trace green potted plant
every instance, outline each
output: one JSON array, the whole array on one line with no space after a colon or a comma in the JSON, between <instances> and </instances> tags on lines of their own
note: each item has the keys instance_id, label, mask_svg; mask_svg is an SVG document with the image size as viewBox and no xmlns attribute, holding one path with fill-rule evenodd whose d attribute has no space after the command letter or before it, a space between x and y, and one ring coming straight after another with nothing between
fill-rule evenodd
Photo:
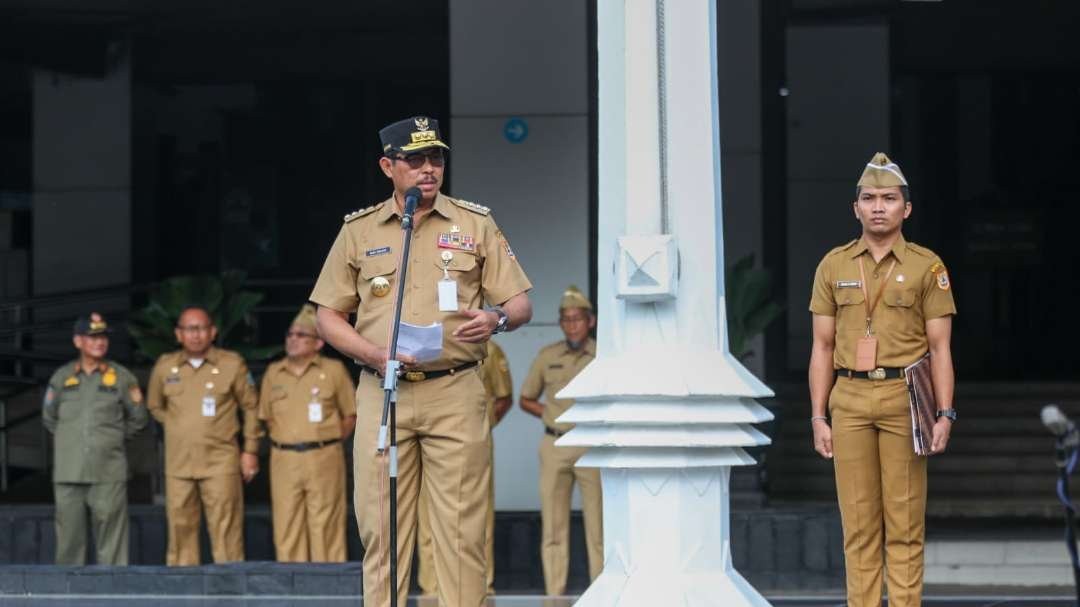
<instances>
[{"instance_id":1,"label":"green potted plant","mask_svg":"<svg viewBox=\"0 0 1080 607\"><path fill-rule=\"evenodd\" d=\"M754 256L750 254L739 259L727 269L725 283L729 344L730 351L737 358L744 361L753 354L749 341L765 330L782 312L782 306L770 300L771 290L771 275L767 269L754 269Z\"/></svg>"}]
</instances>

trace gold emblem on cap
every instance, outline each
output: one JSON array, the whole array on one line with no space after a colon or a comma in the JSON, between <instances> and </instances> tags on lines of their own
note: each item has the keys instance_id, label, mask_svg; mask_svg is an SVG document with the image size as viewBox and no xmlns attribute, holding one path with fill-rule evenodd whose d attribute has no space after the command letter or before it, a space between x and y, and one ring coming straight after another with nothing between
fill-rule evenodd
<instances>
[{"instance_id":1,"label":"gold emblem on cap","mask_svg":"<svg viewBox=\"0 0 1080 607\"><path fill-rule=\"evenodd\" d=\"M377 297L382 297L386 295L390 292L390 281L380 275L371 280L371 293Z\"/></svg>"},{"instance_id":2,"label":"gold emblem on cap","mask_svg":"<svg viewBox=\"0 0 1080 607\"><path fill-rule=\"evenodd\" d=\"M418 131L424 131L428 130L429 126L429 119L426 117L417 117L414 121L416 127Z\"/></svg>"}]
</instances>

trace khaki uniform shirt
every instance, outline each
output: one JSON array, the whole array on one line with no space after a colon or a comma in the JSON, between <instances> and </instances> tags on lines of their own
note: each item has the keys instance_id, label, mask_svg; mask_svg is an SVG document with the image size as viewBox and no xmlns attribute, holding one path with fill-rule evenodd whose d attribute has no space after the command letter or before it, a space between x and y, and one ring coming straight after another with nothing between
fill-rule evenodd
<instances>
[{"instance_id":1,"label":"khaki uniform shirt","mask_svg":"<svg viewBox=\"0 0 1080 607\"><path fill-rule=\"evenodd\" d=\"M904 240L902 235L879 263L875 263L864 240L860 239L834 249L827 254L817 267L809 309L816 315L835 317L836 330L834 354L834 368L853 369L855 365L855 349L857 340L866 334L866 300L861 284L859 264L863 263L867 292L873 302L894 259L897 263L888 277L880 301L871 316L872 331L878 338L877 365L881 367L905 367L915 362L929 350L925 327L926 320L956 314L949 277L940 258L930 250Z\"/></svg>"},{"instance_id":2,"label":"khaki uniform shirt","mask_svg":"<svg viewBox=\"0 0 1080 607\"><path fill-rule=\"evenodd\" d=\"M241 429L237 414L243 409L244 452L257 453L261 431L256 415L257 397L253 380L242 357L235 352L211 347L199 369L193 367L182 350L162 355L153 368L149 382L147 403L151 414L163 425L165 432L165 473L171 477L198 478L240 473L237 435ZM205 401L213 399L213 416L205 415Z\"/></svg>"},{"instance_id":3,"label":"khaki uniform shirt","mask_svg":"<svg viewBox=\"0 0 1080 607\"><path fill-rule=\"evenodd\" d=\"M354 400L355 387L348 371L342 361L317 355L298 377L289 370L286 359L279 360L268 366L261 382L258 417L267 422L271 439L278 444L290 444L325 441L342 438L342 420L346 417L356 415Z\"/></svg>"},{"instance_id":4,"label":"khaki uniform shirt","mask_svg":"<svg viewBox=\"0 0 1080 607\"><path fill-rule=\"evenodd\" d=\"M46 428L54 434L55 454L53 481L59 483L123 482L129 478L125 450L125 439L131 438L146 426L149 418L137 380L129 370L110 361L103 361L99 368L88 371L80 368L79 360L60 367L50 378L43 406L42 419Z\"/></svg>"},{"instance_id":5,"label":"khaki uniform shirt","mask_svg":"<svg viewBox=\"0 0 1080 607\"><path fill-rule=\"evenodd\" d=\"M540 400L542 395L546 395L542 419L546 426L562 434L573 428L573 424L558 423L554 421L574 404L573 399L559 399L554 396L561 390L595 358L596 346L595 341L589 338L580 350L572 350L565 340L546 346L539 352L521 389L522 397L534 400Z\"/></svg>"},{"instance_id":6,"label":"khaki uniform shirt","mask_svg":"<svg viewBox=\"0 0 1080 607\"><path fill-rule=\"evenodd\" d=\"M508 244L485 207L438 194L432 211L414 228L401 321L416 325L443 324L443 349L439 359L418 366L423 370L441 370L482 359L486 353L485 344L468 344L455 340L450 334L467 319L456 312L439 312L436 283L444 276L441 254L449 251L453 256L447 267L449 276L457 283L458 309L480 309L483 303L500 304L532 287ZM312 302L342 312L357 312L356 331L370 343L384 348L388 342L388 330L398 286L397 269L402 233L397 205L392 197L386 201L346 216L345 223L332 246L310 298ZM390 282L389 292L381 296L372 293L372 283L380 277Z\"/></svg>"},{"instance_id":7,"label":"khaki uniform shirt","mask_svg":"<svg viewBox=\"0 0 1080 607\"><path fill-rule=\"evenodd\" d=\"M502 398L512 398L513 385L508 362L502 349L494 341L490 340L487 343L487 355L480 370L480 376L488 398L489 425L493 428L498 422L495 416L495 400Z\"/></svg>"}]
</instances>

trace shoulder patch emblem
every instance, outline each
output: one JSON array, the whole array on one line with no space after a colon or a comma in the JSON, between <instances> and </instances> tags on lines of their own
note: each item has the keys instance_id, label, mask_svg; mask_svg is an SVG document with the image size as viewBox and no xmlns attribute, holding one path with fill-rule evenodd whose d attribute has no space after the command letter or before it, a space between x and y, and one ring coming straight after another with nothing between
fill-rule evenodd
<instances>
[{"instance_id":1,"label":"shoulder patch emblem","mask_svg":"<svg viewBox=\"0 0 1080 607\"><path fill-rule=\"evenodd\" d=\"M458 206L466 209L478 214L486 216L490 214L490 208L479 204L464 200L460 200L451 198L451 201Z\"/></svg>"},{"instance_id":2,"label":"shoulder patch emblem","mask_svg":"<svg viewBox=\"0 0 1080 607\"><path fill-rule=\"evenodd\" d=\"M345 223L347 223L376 211L381 205L375 205L354 211L350 213L345 215L343 219Z\"/></svg>"},{"instance_id":3,"label":"shoulder patch emblem","mask_svg":"<svg viewBox=\"0 0 1080 607\"><path fill-rule=\"evenodd\" d=\"M930 271L934 276L936 284L939 289L945 291L950 289L950 282L948 274L943 264L939 261L934 263L930 268Z\"/></svg>"}]
</instances>

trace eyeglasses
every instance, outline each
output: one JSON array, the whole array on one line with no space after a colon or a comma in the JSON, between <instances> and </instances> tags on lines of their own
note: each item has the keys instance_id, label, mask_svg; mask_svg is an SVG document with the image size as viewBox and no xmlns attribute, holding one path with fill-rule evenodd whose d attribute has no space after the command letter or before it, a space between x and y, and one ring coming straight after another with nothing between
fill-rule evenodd
<instances>
[{"instance_id":1,"label":"eyeglasses","mask_svg":"<svg viewBox=\"0 0 1080 607\"><path fill-rule=\"evenodd\" d=\"M211 331L211 327L207 325L189 325L187 326L178 326L177 329L183 333L189 334L198 333L203 333Z\"/></svg>"},{"instance_id":2,"label":"eyeglasses","mask_svg":"<svg viewBox=\"0 0 1080 607\"><path fill-rule=\"evenodd\" d=\"M307 333L299 331L294 331L290 330L285 333L286 338L304 338L317 339L319 336Z\"/></svg>"},{"instance_id":3,"label":"eyeglasses","mask_svg":"<svg viewBox=\"0 0 1080 607\"><path fill-rule=\"evenodd\" d=\"M399 156L392 156L391 160L406 162L411 169L419 169L423 167L426 162L430 162L433 167L440 167L445 165L445 156L441 150L431 152L424 152Z\"/></svg>"}]
</instances>

